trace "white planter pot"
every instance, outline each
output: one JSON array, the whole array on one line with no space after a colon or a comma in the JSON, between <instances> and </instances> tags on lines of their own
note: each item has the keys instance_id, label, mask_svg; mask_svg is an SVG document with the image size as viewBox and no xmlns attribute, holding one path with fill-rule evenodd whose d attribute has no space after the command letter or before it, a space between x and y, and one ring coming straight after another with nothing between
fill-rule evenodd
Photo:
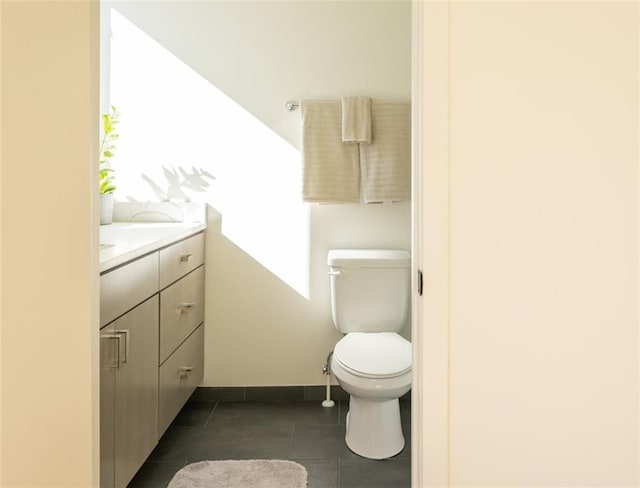
<instances>
[{"instance_id":1,"label":"white planter pot","mask_svg":"<svg viewBox=\"0 0 640 488\"><path fill-rule=\"evenodd\" d=\"M112 224L113 214L114 199L112 193L107 194L100 194L100 224L103 225Z\"/></svg>"}]
</instances>

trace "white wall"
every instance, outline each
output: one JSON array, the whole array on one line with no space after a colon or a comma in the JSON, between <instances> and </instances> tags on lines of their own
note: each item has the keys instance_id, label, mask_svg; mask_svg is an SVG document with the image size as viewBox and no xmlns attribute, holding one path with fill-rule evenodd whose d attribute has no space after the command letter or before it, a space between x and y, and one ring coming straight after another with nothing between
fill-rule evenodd
<instances>
[{"instance_id":1,"label":"white wall","mask_svg":"<svg viewBox=\"0 0 640 488\"><path fill-rule=\"evenodd\" d=\"M98 276L97 201L98 67L98 17L97 2L4 2L0 3L2 56L1 99L2 140L0 156L2 179L0 183L2 251L0 263L2 284L0 322L2 339L0 357L2 368L1 443L2 469L0 484L4 487L96 486L98 478Z\"/></svg>"},{"instance_id":2,"label":"white wall","mask_svg":"<svg viewBox=\"0 0 640 488\"><path fill-rule=\"evenodd\" d=\"M204 384L214 386L323 384L321 367L339 336L331 322L326 260L327 250L334 247L369 247L410 248L410 202L389 206L340 205L312 206L301 203L299 149L300 113L284 110L287 99L328 98L359 94L409 100L411 85L411 4L407 2L114 2L116 15L123 15L134 27L130 31L140 42L140 54L120 69L113 58L111 100L122 112L122 137L116 162L118 199L144 200L158 198L147 181L151 180L164 191L170 188L165 169L215 175L216 179L199 178L210 186L200 193L179 185L192 199L208 202L212 207L207 252L206 370ZM116 32L112 52L132 53L131 43L119 48ZM179 194L174 184L169 195Z\"/></svg>"},{"instance_id":3,"label":"white wall","mask_svg":"<svg viewBox=\"0 0 640 488\"><path fill-rule=\"evenodd\" d=\"M424 220L425 257L428 266L422 344L437 344L445 350L437 353L440 364L425 356L421 360L429 366L418 389L436 402L434 410L439 413L444 400L448 403L447 433L428 419L419 427L425 453L435 452L440 463L422 471L423 486L457 486L507 487L638 486L639 453L638 448L638 192L639 26L637 2L450 2L448 12L431 5L424 11L439 16L440 26L424 32L427 72L437 78L424 81L423 89L435 89L421 106L428 120L428 134L441 133L445 147L425 149L425 189L428 175L446 188L443 199L426 198L425 213L434 218ZM449 100L439 125L428 113L427 100ZM439 75L432 70L444 52L448 61ZM442 393L441 374L449 378L445 397ZM422 397L423 416L433 407ZM441 41L439 52L433 50L433 40ZM436 303L428 290L435 290Z\"/></svg>"}]
</instances>

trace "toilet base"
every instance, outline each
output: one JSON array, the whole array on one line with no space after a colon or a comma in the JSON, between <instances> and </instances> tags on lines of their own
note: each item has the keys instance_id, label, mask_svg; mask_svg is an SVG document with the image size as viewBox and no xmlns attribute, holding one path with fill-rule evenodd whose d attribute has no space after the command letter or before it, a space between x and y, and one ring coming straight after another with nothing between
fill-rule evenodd
<instances>
[{"instance_id":1,"label":"toilet base","mask_svg":"<svg viewBox=\"0 0 640 488\"><path fill-rule=\"evenodd\" d=\"M373 459L384 459L394 456L403 450L405 441L402 431L398 399L375 401L350 396L350 402L346 428L346 443L350 450L363 457Z\"/></svg>"}]
</instances>

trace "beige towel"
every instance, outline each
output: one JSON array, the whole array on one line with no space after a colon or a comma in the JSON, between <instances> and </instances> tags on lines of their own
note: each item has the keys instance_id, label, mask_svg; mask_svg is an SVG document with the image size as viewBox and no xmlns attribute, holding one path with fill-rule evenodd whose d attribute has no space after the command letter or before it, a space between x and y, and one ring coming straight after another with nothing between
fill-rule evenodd
<instances>
[{"instance_id":1,"label":"beige towel","mask_svg":"<svg viewBox=\"0 0 640 488\"><path fill-rule=\"evenodd\" d=\"M301 100L302 127L301 148L303 171L303 201L308 202L335 203L360 202L360 173L358 144L343 144L341 136L341 102L337 100Z\"/></svg>"},{"instance_id":2,"label":"beige towel","mask_svg":"<svg viewBox=\"0 0 640 488\"><path fill-rule=\"evenodd\" d=\"M362 199L364 203L382 203L406 200L411 198L411 106L409 102L378 100L374 99L371 106L372 118L372 140L370 145L360 145L360 157L362 177Z\"/></svg>"},{"instance_id":3,"label":"beige towel","mask_svg":"<svg viewBox=\"0 0 640 488\"><path fill-rule=\"evenodd\" d=\"M341 101L342 105L342 141L347 142L362 143L369 144L371 141L371 104L370 97L358 96L356 97L342 97Z\"/></svg>"}]
</instances>

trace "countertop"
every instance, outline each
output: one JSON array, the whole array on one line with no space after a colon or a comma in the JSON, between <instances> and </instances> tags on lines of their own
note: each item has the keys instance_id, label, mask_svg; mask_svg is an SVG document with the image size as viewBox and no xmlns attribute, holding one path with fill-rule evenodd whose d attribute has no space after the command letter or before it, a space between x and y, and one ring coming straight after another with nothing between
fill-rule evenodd
<instances>
[{"instance_id":1,"label":"countertop","mask_svg":"<svg viewBox=\"0 0 640 488\"><path fill-rule=\"evenodd\" d=\"M197 233L206 228L206 223L202 222L175 223L141 222L115 222L109 225L100 226L100 239L99 268L101 273L115 267Z\"/></svg>"}]
</instances>

